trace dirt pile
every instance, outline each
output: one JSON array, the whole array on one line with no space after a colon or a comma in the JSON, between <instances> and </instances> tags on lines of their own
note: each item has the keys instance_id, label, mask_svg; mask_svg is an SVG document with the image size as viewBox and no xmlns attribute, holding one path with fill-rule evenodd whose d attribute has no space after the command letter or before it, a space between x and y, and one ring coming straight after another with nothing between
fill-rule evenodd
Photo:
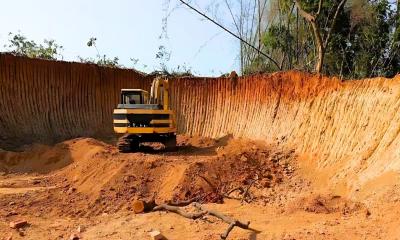
<instances>
[{"instance_id":1,"label":"dirt pile","mask_svg":"<svg viewBox=\"0 0 400 240\"><path fill-rule=\"evenodd\" d=\"M284 152L272 152L277 149L269 146L264 142L259 142L247 140L231 140L226 146L217 148L216 155L205 161L193 163L185 170L184 177L179 184L177 191L174 196L174 200L178 200L189 199L199 195L205 195L206 201L217 202L222 202L224 196L239 193L243 194L247 187L252 186L251 193L256 189L261 189L272 188L286 180L294 172L295 156L293 150ZM255 196L250 197L255 199Z\"/></svg>"},{"instance_id":2,"label":"dirt pile","mask_svg":"<svg viewBox=\"0 0 400 240\"><path fill-rule=\"evenodd\" d=\"M327 194L329 195L312 194L312 195L298 199L298 201L290 204L289 208L292 212L300 209L308 212L329 214L330 213L340 213L343 215L348 215L357 212L361 212L365 214L365 216L369 216L370 213L365 205L359 202L354 202L348 199L342 198L341 196L333 195Z\"/></svg>"},{"instance_id":3,"label":"dirt pile","mask_svg":"<svg viewBox=\"0 0 400 240\"><path fill-rule=\"evenodd\" d=\"M25 148L23 152L0 151L0 171L6 174L11 173L48 173L66 166L73 162L69 153L67 145L61 143L54 147L50 147L45 145L35 145Z\"/></svg>"},{"instance_id":4,"label":"dirt pile","mask_svg":"<svg viewBox=\"0 0 400 240\"><path fill-rule=\"evenodd\" d=\"M82 138L64 142L53 147L37 146L20 153L4 152L2 156L18 156L18 160L6 175L3 171L0 177L0 219L5 223L23 218L35 223L24 232L28 237L68 236L79 226L83 225L88 229L83 235L88 239L126 239L133 236L140 239L148 237L146 232L158 227L172 239L180 239L184 236L190 239L219 239L219 235L227 226L211 218L204 219L193 222L173 214L160 212L141 215L132 215L132 203L134 199L150 199L155 198L157 203L173 200L185 200L197 196L199 202L206 203L210 207L244 220L250 220L255 228L261 231L260 239L288 239L292 238L307 239L316 239L337 238L347 236L348 231L356 229L351 236L358 237L367 234L375 238L387 236L396 232L392 222L396 222L400 208L395 201L385 201L385 205L376 200L374 205L350 199L346 196L319 192L316 182L311 182L304 178L301 167L302 163L294 149L286 148L278 144L268 144L262 141L239 139L233 139L229 136L218 139L178 136L179 147L177 152L166 152L161 149L149 151L149 146L143 146L142 153L122 154L117 151L116 147L94 139ZM40 156L41 166L37 165L35 169L25 167L27 161L34 156ZM242 231L233 231L231 239L251 239L252 235ZM66 159L71 163L54 168L53 158ZM364 230L383 223L387 223L385 230ZM0 234L9 234L9 227L2 227L0 222ZM245 201L242 200L247 190ZM65 223L60 219L68 219Z\"/></svg>"},{"instance_id":5,"label":"dirt pile","mask_svg":"<svg viewBox=\"0 0 400 240\"><path fill-rule=\"evenodd\" d=\"M218 139L214 139L209 137L194 136L184 135L178 135L177 138L177 142L178 146L189 149L190 147L197 148L212 148L216 146L223 146L227 144L227 142L233 138L231 135L228 135Z\"/></svg>"},{"instance_id":6,"label":"dirt pile","mask_svg":"<svg viewBox=\"0 0 400 240\"><path fill-rule=\"evenodd\" d=\"M272 189L288 180L293 173L295 156L293 150L274 152L271 147L262 142L246 140L232 140L228 141L204 139L200 140L195 138L189 142L187 137L178 138L180 148L178 152L169 152L146 153L120 154L115 147L92 139L80 139L68 141L43 151L41 146L40 150L16 153L20 158L21 164L13 166L15 171L20 173L26 170L24 163L30 159L30 153L35 156L40 152L42 166L36 169L38 173L55 165L45 157L61 159L67 159L72 162L67 166L62 165L42 182L55 189L48 189L39 196L27 194L15 205L41 202L40 207L56 214L77 215L95 215L107 212L114 212L129 208L132 201L137 198L144 199L154 198L159 202L164 202L170 200L186 200L198 196L200 202L222 202L224 197L229 191L232 197L241 195L247 186L252 186L248 192L249 198L253 200L264 197L259 192L265 188ZM12 201L6 197L2 201ZM236 187L239 192L232 192ZM191 154L187 153L189 147Z\"/></svg>"}]
</instances>

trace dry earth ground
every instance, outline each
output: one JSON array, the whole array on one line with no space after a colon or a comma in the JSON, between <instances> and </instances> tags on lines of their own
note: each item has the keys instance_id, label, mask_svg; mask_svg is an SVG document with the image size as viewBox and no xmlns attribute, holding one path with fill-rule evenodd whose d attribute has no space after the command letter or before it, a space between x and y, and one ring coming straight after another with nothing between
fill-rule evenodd
<instances>
[{"instance_id":1,"label":"dry earth ground","mask_svg":"<svg viewBox=\"0 0 400 240\"><path fill-rule=\"evenodd\" d=\"M242 139L233 140L228 136L217 140L197 137L178 136L179 148L177 152L167 152L143 146L142 153L120 154L114 146L89 138L74 139L53 146L35 145L27 147L21 152L0 151L0 238L25 239L69 239L70 235L79 231L82 239L149 239L149 232L157 228L169 239L220 239L219 235L227 229L227 224L209 215L199 220L190 220L173 213L157 212L134 214L130 205L134 199L155 199L157 203L173 200L184 200L196 196L201 196L200 201L210 208L241 220L249 220L253 230L233 229L228 239L400 239L400 209L397 174L385 174L354 192L349 192L341 183L332 188L325 185L326 175L317 171L313 157L298 154L295 148L282 147L279 141L272 143ZM230 196L239 200L224 198L220 196L240 186L249 186L254 181L245 202L239 201L244 195L235 190ZM9 222L19 219L27 220L29 225L18 230L9 228ZM187 211L194 211L189 205Z\"/></svg>"}]
</instances>

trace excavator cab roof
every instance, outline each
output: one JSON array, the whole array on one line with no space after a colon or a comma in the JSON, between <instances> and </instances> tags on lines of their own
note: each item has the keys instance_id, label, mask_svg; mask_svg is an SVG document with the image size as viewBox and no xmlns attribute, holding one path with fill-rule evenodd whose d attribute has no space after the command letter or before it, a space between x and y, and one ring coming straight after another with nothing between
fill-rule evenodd
<instances>
[{"instance_id":1,"label":"excavator cab roof","mask_svg":"<svg viewBox=\"0 0 400 240\"><path fill-rule=\"evenodd\" d=\"M141 89L121 89L121 92L144 92L148 93L148 91Z\"/></svg>"}]
</instances>

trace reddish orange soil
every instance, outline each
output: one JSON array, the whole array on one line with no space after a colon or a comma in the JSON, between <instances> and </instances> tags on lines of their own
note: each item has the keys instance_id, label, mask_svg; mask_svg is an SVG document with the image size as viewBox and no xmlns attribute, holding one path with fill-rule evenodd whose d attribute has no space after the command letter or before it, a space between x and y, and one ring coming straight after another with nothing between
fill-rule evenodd
<instances>
[{"instance_id":1,"label":"reddish orange soil","mask_svg":"<svg viewBox=\"0 0 400 240\"><path fill-rule=\"evenodd\" d=\"M135 215L131 209L133 199L156 199L157 204L172 200L184 200L200 195L199 201L212 208L238 219L251 221L252 230L234 229L228 239L396 239L400 237L399 223L400 197L394 189L383 194L367 195L368 189L362 189L362 198L330 192L306 173L316 170L307 163L304 156L298 156L295 149L288 149L277 144L241 139L232 140L229 136L217 140L197 137L178 136L179 148L177 152L165 152L161 149L155 150L145 145L142 153L120 154L114 146L89 138L75 139L52 146L35 145L22 152L0 152L0 239L13 235L11 239L68 239L72 233L77 233L84 239L149 239L149 230L158 229L169 239L219 239L219 235L227 228L227 224L209 216L196 220L189 220L173 213L155 212ZM19 230L11 229L8 223L19 219L27 220L29 225ZM240 189L229 194L229 198L224 195L241 186L245 189L252 184L245 202L240 200L243 196ZM391 176L379 180L382 186L393 184Z\"/></svg>"},{"instance_id":2,"label":"reddish orange soil","mask_svg":"<svg viewBox=\"0 0 400 240\"><path fill-rule=\"evenodd\" d=\"M177 117L177 132L201 137L180 136L178 152L163 152L161 145L150 144L142 147L142 153L120 154L113 145L89 138L73 139L79 136L91 137L108 141L112 138L112 111L119 101L120 88L137 88L148 89L153 78L131 70L99 67L93 65L32 59L0 54L0 148L24 151L16 152L0 151L0 239L13 235L13 239L66 239L80 227L82 239L146 239L150 229L159 229L170 239L217 239L227 226L216 218L208 217L192 221L172 213L158 212L134 215L131 209L133 199L154 199L159 203L170 200L183 200L198 196L200 202L234 217L250 221L254 231L234 229L229 239L400 239L400 112L400 74L392 79L379 78L350 81L294 71L252 75L236 78L224 77L214 78L182 77L170 79L171 103ZM25 218L30 224L19 232L10 228L8 222ZM250 192L242 203L243 194L251 184ZM54 146L44 146L37 143L49 144L60 143Z\"/></svg>"}]
</instances>

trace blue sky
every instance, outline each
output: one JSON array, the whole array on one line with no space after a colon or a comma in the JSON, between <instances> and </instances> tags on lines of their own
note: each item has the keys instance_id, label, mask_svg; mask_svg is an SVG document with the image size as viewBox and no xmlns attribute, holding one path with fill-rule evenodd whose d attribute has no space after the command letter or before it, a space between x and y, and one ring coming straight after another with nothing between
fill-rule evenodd
<instances>
[{"instance_id":1,"label":"blue sky","mask_svg":"<svg viewBox=\"0 0 400 240\"><path fill-rule=\"evenodd\" d=\"M155 56L161 43L172 53L168 65L171 69L184 64L190 67L198 75L218 75L238 69L237 53L238 49L238 42L231 36L184 6L180 7L172 12L168 21L168 39L158 39L161 33L162 19L165 14L163 7L164 0L34 0L1 0L2 10L0 17L0 51L5 51L3 45L7 43L9 31L17 34L18 30L30 39L41 42L45 39L53 39L64 47L63 55L65 60L76 60L77 56L88 57L96 57L96 50L85 45L90 37L96 37L99 52L110 57L118 56L122 64L129 67L133 66L130 58L140 59L135 68L148 72L158 67L158 61ZM170 0L170 10L178 4L178 0Z\"/></svg>"}]
</instances>

